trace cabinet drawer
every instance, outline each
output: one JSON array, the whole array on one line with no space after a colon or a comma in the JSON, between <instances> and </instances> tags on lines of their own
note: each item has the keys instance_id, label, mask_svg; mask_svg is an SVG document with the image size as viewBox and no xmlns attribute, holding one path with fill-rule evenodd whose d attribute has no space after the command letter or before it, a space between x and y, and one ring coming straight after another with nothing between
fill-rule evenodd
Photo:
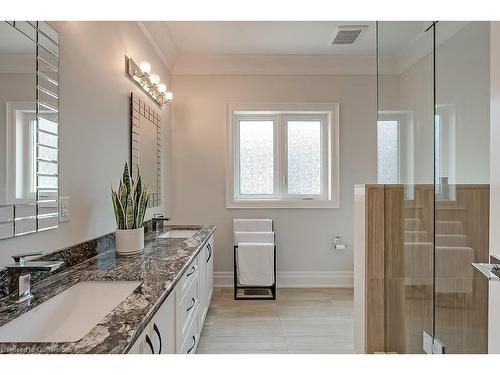
<instances>
[{"instance_id":1,"label":"cabinet drawer","mask_svg":"<svg viewBox=\"0 0 500 375\"><path fill-rule=\"evenodd\" d=\"M180 344L183 342L187 334L192 320L197 319L196 315L199 307L198 284L199 280L195 279L192 283L185 296L176 307L177 333L177 340Z\"/></svg>"},{"instance_id":2,"label":"cabinet drawer","mask_svg":"<svg viewBox=\"0 0 500 375\"><path fill-rule=\"evenodd\" d=\"M193 319L190 326L187 334L180 351L178 352L181 354L193 354L195 353L199 338L198 329L198 319Z\"/></svg>"},{"instance_id":3,"label":"cabinet drawer","mask_svg":"<svg viewBox=\"0 0 500 375\"><path fill-rule=\"evenodd\" d=\"M182 276L180 280L178 285L177 298L177 304L186 297L185 296L193 281L198 275L198 267L199 269L198 260L199 256L197 256L189 266Z\"/></svg>"}]
</instances>

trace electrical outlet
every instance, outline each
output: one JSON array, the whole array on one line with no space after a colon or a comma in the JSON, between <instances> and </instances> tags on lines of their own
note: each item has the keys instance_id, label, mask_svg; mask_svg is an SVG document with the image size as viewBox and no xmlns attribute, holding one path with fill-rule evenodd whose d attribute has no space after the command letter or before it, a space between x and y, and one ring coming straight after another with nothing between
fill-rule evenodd
<instances>
[{"instance_id":1,"label":"electrical outlet","mask_svg":"<svg viewBox=\"0 0 500 375\"><path fill-rule=\"evenodd\" d=\"M70 220L70 197L60 197L59 200L60 203L59 222L69 222Z\"/></svg>"}]
</instances>

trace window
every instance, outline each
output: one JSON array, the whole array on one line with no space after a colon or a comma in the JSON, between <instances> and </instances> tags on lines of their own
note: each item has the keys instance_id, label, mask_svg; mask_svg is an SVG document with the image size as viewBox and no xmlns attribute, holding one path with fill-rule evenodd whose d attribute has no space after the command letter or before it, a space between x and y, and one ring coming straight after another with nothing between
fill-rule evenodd
<instances>
[{"instance_id":1,"label":"window","mask_svg":"<svg viewBox=\"0 0 500 375\"><path fill-rule=\"evenodd\" d=\"M436 114L434 124L434 149L435 171L434 169L435 180L436 194L441 196L442 192L442 172L441 168L442 164L442 154L443 144L441 116L438 114Z\"/></svg>"},{"instance_id":2,"label":"window","mask_svg":"<svg viewBox=\"0 0 500 375\"><path fill-rule=\"evenodd\" d=\"M239 168L239 195L244 196L244 195L257 197L262 196L272 196L274 192L274 120L264 119L261 120L257 119L246 118L238 121L237 130L239 134L237 145L238 149L237 154L239 158L238 164Z\"/></svg>"},{"instance_id":3,"label":"window","mask_svg":"<svg viewBox=\"0 0 500 375\"><path fill-rule=\"evenodd\" d=\"M29 168L30 172L30 193L36 193L37 181L36 157L37 137L36 118L35 120L34 118L29 121L29 140L30 144L29 151L29 158L30 164Z\"/></svg>"},{"instance_id":4,"label":"window","mask_svg":"<svg viewBox=\"0 0 500 375\"><path fill-rule=\"evenodd\" d=\"M323 187L322 178L324 173L322 164L327 160L323 160L322 129L322 121L313 119L309 120L286 120L287 142L287 167L288 185L287 183L288 194L293 195L318 196L322 194Z\"/></svg>"},{"instance_id":5,"label":"window","mask_svg":"<svg viewBox=\"0 0 500 375\"><path fill-rule=\"evenodd\" d=\"M396 184L400 183L400 138L399 121L393 120L382 120L377 122L377 164L378 182L384 184Z\"/></svg>"},{"instance_id":6,"label":"window","mask_svg":"<svg viewBox=\"0 0 500 375\"><path fill-rule=\"evenodd\" d=\"M228 108L227 147L227 208L262 207L330 207L338 207L338 105L308 105L276 105L263 107L259 105L256 110L248 107Z\"/></svg>"}]
</instances>

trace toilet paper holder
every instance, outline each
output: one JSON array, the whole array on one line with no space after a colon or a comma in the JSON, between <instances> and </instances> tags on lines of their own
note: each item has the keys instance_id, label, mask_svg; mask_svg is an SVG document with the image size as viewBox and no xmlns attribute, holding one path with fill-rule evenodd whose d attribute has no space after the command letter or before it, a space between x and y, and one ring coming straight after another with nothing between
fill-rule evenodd
<instances>
[{"instance_id":1,"label":"toilet paper holder","mask_svg":"<svg viewBox=\"0 0 500 375\"><path fill-rule=\"evenodd\" d=\"M337 250L342 250L347 248L347 244L345 242L340 236L336 236L333 241L333 248Z\"/></svg>"}]
</instances>

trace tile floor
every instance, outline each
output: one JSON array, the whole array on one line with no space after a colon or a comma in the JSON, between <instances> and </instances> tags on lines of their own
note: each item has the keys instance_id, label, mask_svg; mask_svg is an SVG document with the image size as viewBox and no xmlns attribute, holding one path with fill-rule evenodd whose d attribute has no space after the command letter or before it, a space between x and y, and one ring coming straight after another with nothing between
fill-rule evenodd
<instances>
[{"instance_id":1,"label":"tile floor","mask_svg":"<svg viewBox=\"0 0 500 375\"><path fill-rule=\"evenodd\" d=\"M279 289L277 301L233 301L232 288L215 288L214 293L196 353L217 353L221 354L254 353L258 354L263 353L279 354L292 353L353 353L353 289L329 289L325 288L303 289Z\"/></svg>"}]
</instances>

